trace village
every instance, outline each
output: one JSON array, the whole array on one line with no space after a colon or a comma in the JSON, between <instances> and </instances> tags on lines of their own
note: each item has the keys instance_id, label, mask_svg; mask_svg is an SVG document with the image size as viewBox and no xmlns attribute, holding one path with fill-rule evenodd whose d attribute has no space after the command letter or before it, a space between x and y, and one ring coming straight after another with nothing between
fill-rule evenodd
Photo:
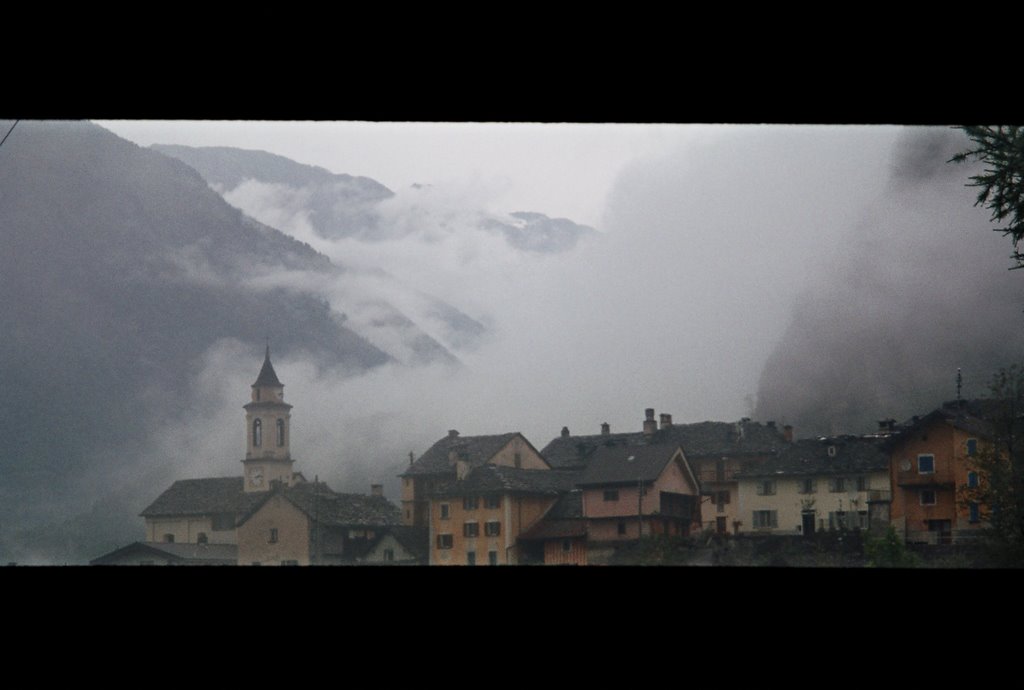
<instances>
[{"instance_id":1,"label":"village","mask_svg":"<svg viewBox=\"0 0 1024 690\"><path fill-rule=\"evenodd\" d=\"M592 434L573 434L567 427L540 448L518 431L496 429L492 435L465 436L451 428L418 458L412 453L401 477L400 506L385 498L382 484L373 484L368 494L340 493L295 468L291 452L290 410L268 348L244 411L247 443L242 476L177 480L142 511L146 538L91 560L92 565L592 565L631 563L625 556L650 543L726 544L752 540L776 545L796 540L837 545L859 543L864 534L925 550L971 546L985 526L979 504L968 499L980 480L973 461L995 436L989 401L955 399L903 422L884 418L873 434L799 438L794 428L771 421L674 423L671 415L646 408L636 430L613 432L605 422Z\"/></svg>"}]
</instances>

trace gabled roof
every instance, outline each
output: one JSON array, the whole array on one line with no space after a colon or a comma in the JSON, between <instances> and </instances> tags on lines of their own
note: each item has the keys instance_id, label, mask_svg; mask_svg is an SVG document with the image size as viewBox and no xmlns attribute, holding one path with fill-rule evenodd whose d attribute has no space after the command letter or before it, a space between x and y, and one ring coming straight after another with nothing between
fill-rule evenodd
<instances>
[{"instance_id":1,"label":"gabled roof","mask_svg":"<svg viewBox=\"0 0 1024 690\"><path fill-rule=\"evenodd\" d=\"M280 495L305 514L309 519L329 527L375 527L400 524L400 509L382 496L370 496L362 494L338 493L332 491L324 482L314 483L306 482L291 486L277 485L269 491L252 494L259 498L238 521L239 526L243 524L259 510L265 502L275 495Z\"/></svg>"},{"instance_id":2,"label":"gabled roof","mask_svg":"<svg viewBox=\"0 0 1024 690\"><path fill-rule=\"evenodd\" d=\"M390 535L408 552L416 559L424 564L428 562L429 550L429 528L403 525L393 525L385 528L379 532L377 537L373 542L368 552L377 546L386 536Z\"/></svg>"},{"instance_id":3,"label":"gabled roof","mask_svg":"<svg viewBox=\"0 0 1024 690\"><path fill-rule=\"evenodd\" d=\"M270 360L269 345L267 345L265 359L257 379L252 387L268 386L279 387L284 387L278 378Z\"/></svg>"},{"instance_id":4,"label":"gabled roof","mask_svg":"<svg viewBox=\"0 0 1024 690\"><path fill-rule=\"evenodd\" d=\"M590 457L599 447L630 447L657 444L676 444L682 446L687 458L715 457L749 455L773 455L788 444L778 427L747 420L734 423L706 421L688 424L676 424L658 429L649 437L641 431L602 435L564 436L557 437L546 445L541 453L553 467L583 467L587 465Z\"/></svg>"},{"instance_id":5,"label":"gabled roof","mask_svg":"<svg viewBox=\"0 0 1024 690\"><path fill-rule=\"evenodd\" d=\"M708 421L689 424L675 424L669 427L657 430L653 436L652 441L658 443L674 443L682 446L684 451L689 459L707 456L768 455L776 453L788 444L782 433L777 427L746 420L733 423Z\"/></svg>"},{"instance_id":6,"label":"gabled roof","mask_svg":"<svg viewBox=\"0 0 1024 690\"><path fill-rule=\"evenodd\" d=\"M582 499L582 490L575 489L562 495L540 520L519 536L520 540L540 540L558 538L585 537L587 533L586 522L583 518Z\"/></svg>"},{"instance_id":7,"label":"gabled roof","mask_svg":"<svg viewBox=\"0 0 1024 690\"><path fill-rule=\"evenodd\" d=\"M529 444L519 431L495 435L473 436L446 436L435 443L400 476L408 476L435 474L444 474L455 471L449 460L449 451L456 448L473 468L486 464L490 460L517 435Z\"/></svg>"},{"instance_id":8,"label":"gabled roof","mask_svg":"<svg viewBox=\"0 0 1024 690\"><path fill-rule=\"evenodd\" d=\"M662 473L670 461L680 449L680 445L657 444L653 445L613 447L603 446L595 450L587 466L576 482L579 487L587 486L625 484L635 484L639 482L654 482Z\"/></svg>"},{"instance_id":9,"label":"gabled roof","mask_svg":"<svg viewBox=\"0 0 1024 690\"><path fill-rule=\"evenodd\" d=\"M556 495L571 490L578 475L577 471L557 470L526 469L486 464L471 470L463 480L451 479L437 483L430 495L434 497L461 496L491 494L513 494Z\"/></svg>"},{"instance_id":10,"label":"gabled roof","mask_svg":"<svg viewBox=\"0 0 1024 690\"><path fill-rule=\"evenodd\" d=\"M237 561L237 544L164 543L160 542L135 542L92 560L90 565L112 565L129 555L163 557L177 563L192 565L235 565Z\"/></svg>"},{"instance_id":11,"label":"gabled roof","mask_svg":"<svg viewBox=\"0 0 1024 690\"><path fill-rule=\"evenodd\" d=\"M244 493L244 479L240 477L223 477L219 478L189 479L177 480L140 514L144 517L205 515L214 514L244 514L263 497L260 493Z\"/></svg>"},{"instance_id":12,"label":"gabled roof","mask_svg":"<svg viewBox=\"0 0 1024 690\"><path fill-rule=\"evenodd\" d=\"M890 436L887 447L891 449L901 444L908 436L929 425L938 422L944 422L969 433L986 438L993 438L997 432L994 421L1005 415L1002 401L994 400L964 400L947 402L921 418L916 416L898 426L895 433Z\"/></svg>"},{"instance_id":13,"label":"gabled roof","mask_svg":"<svg viewBox=\"0 0 1024 690\"><path fill-rule=\"evenodd\" d=\"M815 439L802 439L787 444L776 457L769 458L755 466L751 465L736 475L738 479L784 476L836 475L874 472L887 470L889 466L889 456L885 449L885 439L876 437L841 436ZM830 447L835 455L830 455Z\"/></svg>"}]
</instances>

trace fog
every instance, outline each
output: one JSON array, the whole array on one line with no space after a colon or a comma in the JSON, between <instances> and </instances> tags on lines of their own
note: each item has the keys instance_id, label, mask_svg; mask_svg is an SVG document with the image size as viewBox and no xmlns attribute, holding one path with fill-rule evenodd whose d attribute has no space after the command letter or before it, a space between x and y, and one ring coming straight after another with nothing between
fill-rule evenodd
<instances>
[{"instance_id":1,"label":"fog","mask_svg":"<svg viewBox=\"0 0 1024 690\"><path fill-rule=\"evenodd\" d=\"M327 240L315 233L302 212L302 192L251 181L223 193L231 204L311 245L348 270L340 277L262 276L253 286L288 283L319 292L356 327L374 322L373 297L384 297L459 357L463 366L415 365L394 342L360 331L399 361L364 373L323 371L300 357L274 357L275 365L293 405L293 448L299 470L333 480L339 489L365 491L370 481L384 481L389 495L397 497L394 474L452 427L467 435L521 431L540 448L566 424L573 433L597 433L600 422L610 422L613 431L639 430L645 406L673 414L676 421L731 420L754 413L763 368L793 320L795 303L818 291L824 267L840 263L850 236L878 213L891 213L891 173L904 129L893 127L731 127L680 131L663 151L642 150L618 166L596 224L600 234L561 254L525 252L510 247L498 233L481 232L476 222L481 214L502 215L493 205L507 190L494 190L478 177L449 175L447 183L394 188L396 195L378 206L386 238ZM215 411L190 429L191 457L219 459L181 469L180 476L237 473L243 439L241 405L260 364L241 343L223 342L207 355L199 391L215 402L201 405ZM487 326L485 337L458 344L423 317L422 292L441 298ZM362 176L358 161L348 159L328 169ZM777 405L766 407L782 421L797 415ZM858 297L858 310L874 309L871 295ZM844 300L843 289L832 286L825 299ZM451 138L458 142L459 125L452 125ZM998 255L989 269L999 272Z\"/></svg>"}]
</instances>

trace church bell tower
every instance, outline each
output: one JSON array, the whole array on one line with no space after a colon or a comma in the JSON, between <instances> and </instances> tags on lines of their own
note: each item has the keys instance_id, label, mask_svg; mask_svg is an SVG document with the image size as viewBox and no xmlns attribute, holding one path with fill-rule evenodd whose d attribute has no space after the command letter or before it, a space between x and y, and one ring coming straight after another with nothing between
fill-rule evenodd
<instances>
[{"instance_id":1,"label":"church bell tower","mask_svg":"<svg viewBox=\"0 0 1024 690\"><path fill-rule=\"evenodd\" d=\"M267 491L274 480L290 485L293 481L292 460L290 453L290 410L292 406L283 401L283 385L279 380L271 363L268 343L263 365L255 382L252 386L251 401L244 406L246 413L246 456L243 462L245 470L244 487L246 492Z\"/></svg>"}]
</instances>

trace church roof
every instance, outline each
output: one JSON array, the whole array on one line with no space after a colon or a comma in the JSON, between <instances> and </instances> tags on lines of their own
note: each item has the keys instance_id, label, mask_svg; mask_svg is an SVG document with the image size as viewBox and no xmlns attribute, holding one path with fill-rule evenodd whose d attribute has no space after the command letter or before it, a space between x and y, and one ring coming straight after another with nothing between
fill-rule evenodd
<instances>
[{"instance_id":1,"label":"church roof","mask_svg":"<svg viewBox=\"0 0 1024 690\"><path fill-rule=\"evenodd\" d=\"M269 344L266 349L265 359L257 379L252 387L265 386L269 386L284 387L278 378L270 360Z\"/></svg>"},{"instance_id":2,"label":"church roof","mask_svg":"<svg viewBox=\"0 0 1024 690\"><path fill-rule=\"evenodd\" d=\"M243 477L223 477L219 478L187 479L176 481L140 514L144 517L202 515L230 513L239 514L245 513L263 497L258 493L245 493Z\"/></svg>"}]
</instances>

